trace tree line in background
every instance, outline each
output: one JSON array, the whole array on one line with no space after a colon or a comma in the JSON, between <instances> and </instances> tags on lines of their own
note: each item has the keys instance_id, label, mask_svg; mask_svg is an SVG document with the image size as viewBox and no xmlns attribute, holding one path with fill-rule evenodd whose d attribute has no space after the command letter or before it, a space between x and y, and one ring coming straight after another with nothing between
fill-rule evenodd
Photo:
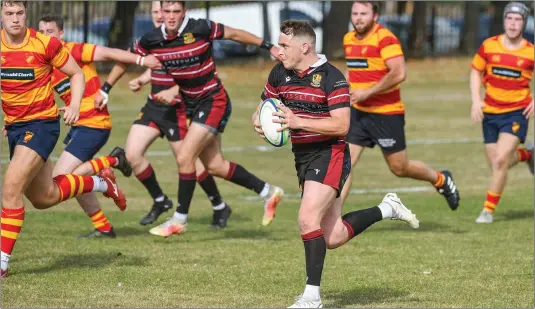
<instances>
[{"instance_id":1,"label":"tree line in background","mask_svg":"<svg viewBox=\"0 0 535 309\"><path fill-rule=\"evenodd\" d=\"M477 38L479 23L479 15L483 9L489 9L494 12L490 35L500 34L503 30L503 12L507 1L466 1L461 3L456 1L395 1L396 13L400 15L406 12L407 6L411 4L412 14L409 29L408 47L405 52L408 57L419 58L426 56L424 45L434 39L427 26L427 21L436 5L445 4L462 6L464 13L464 23L461 31L458 54L473 54L479 46ZM344 54L341 44L343 37L347 30L352 1L332 1L330 10L324 18L323 45L323 52L330 58L342 58ZM116 1L109 34L109 47L126 48L132 35L135 15L141 1ZM235 3L242 3L246 1L190 1L187 8L207 8L209 13L209 8L221 5L229 5ZM56 1L44 1L41 12L61 12L62 2ZM267 5L263 4L263 16L267 16ZM267 18L264 18L264 29L268 31ZM88 7L88 1L82 4ZM88 9L86 8L83 15L87 14ZM381 7L387 2L380 2ZM347 18L340 18L340 16L347 16Z\"/></svg>"}]
</instances>

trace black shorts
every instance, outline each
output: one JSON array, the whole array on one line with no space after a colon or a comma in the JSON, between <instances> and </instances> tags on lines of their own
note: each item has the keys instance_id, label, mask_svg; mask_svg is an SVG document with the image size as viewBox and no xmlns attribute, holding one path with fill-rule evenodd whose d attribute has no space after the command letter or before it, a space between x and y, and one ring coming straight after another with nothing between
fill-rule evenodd
<instances>
[{"instance_id":1,"label":"black shorts","mask_svg":"<svg viewBox=\"0 0 535 309\"><path fill-rule=\"evenodd\" d=\"M339 197L342 189L351 171L351 161L349 149L346 143L320 143L314 144L294 145L292 149L295 157L295 164L300 188L303 193L305 181L315 181L329 186L333 188L337 191L337 198Z\"/></svg>"},{"instance_id":2,"label":"black shorts","mask_svg":"<svg viewBox=\"0 0 535 309\"><path fill-rule=\"evenodd\" d=\"M405 122L404 118L404 114L385 115L381 114L367 113L351 107L351 119L349 133L345 136L348 143L371 148L378 144L384 153L395 153L406 149L406 143L404 129Z\"/></svg>"},{"instance_id":3,"label":"black shorts","mask_svg":"<svg viewBox=\"0 0 535 309\"><path fill-rule=\"evenodd\" d=\"M232 112L232 107L230 99L225 89L222 87L212 93L200 99L185 99L187 117L190 121L199 123L206 127L214 134L223 133Z\"/></svg>"},{"instance_id":4,"label":"black shorts","mask_svg":"<svg viewBox=\"0 0 535 309\"><path fill-rule=\"evenodd\" d=\"M183 139L187 131L186 118L185 110L183 104L178 104L170 106L158 106L158 103L147 102L143 107L134 123L137 124L152 127L160 131L160 138L166 137L168 141L175 142Z\"/></svg>"}]
</instances>

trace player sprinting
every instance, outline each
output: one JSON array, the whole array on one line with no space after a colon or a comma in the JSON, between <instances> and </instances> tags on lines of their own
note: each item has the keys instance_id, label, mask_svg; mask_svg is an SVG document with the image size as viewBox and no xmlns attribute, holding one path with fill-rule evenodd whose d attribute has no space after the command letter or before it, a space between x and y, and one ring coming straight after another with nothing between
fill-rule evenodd
<instances>
[{"instance_id":1,"label":"player sprinting","mask_svg":"<svg viewBox=\"0 0 535 309\"><path fill-rule=\"evenodd\" d=\"M532 174L533 172L533 143L526 148L517 149L518 145L525 142L528 129L529 118L533 116L534 110L534 104L529 84L533 77L534 65L534 46L521 36L526 26L529 11L528 7L519 2L511 2L504 8L504 33L485 40L473 58L470 85L472 105L471 114L472 120L476 122L482 121L483 134L486 157L492 173L483 210L476 220L477 223L492 223L495 210L506 184L508 170L519 162L526 161ZM480 92L483 83L486 90L484 101L481 99Z\"/></svg>"},{"instance_id":2,"label":"player sprinting","mask_svg":"<svg viewBox=\"0 0 535 309\"><path fill-rule=\"evenodd\" d=\"M342 73L328 62L324 55L316 54L316 34L308 22L298 21L286 21L281 25L278 51L281 62L272 69L261 97L262 101L269 98L279 99L283 103L278 107L283 111L272 114L283 118L273 120L284 124L280 130L289 128L291 133L292 151L294 153L299 186L302 190L302 199L298 216L298 222L305 250L306 272L306 286L303 293L297 297L294 304L289 308L321 308L320 283L327 248L334 249L344 244L376 222L386 218L405 221L413 228L418 228L419 223L415 215L403 205L398 197L389 192L378 206L348 213L342 216L342 199L339 194L350 172L351 166L349 150L344 138L350 126L350 112L348 84ZM256 130L262 137L263 133L258 118L258 108L253 117L253 123Z\"/></svg>"},{"instance_id":3,"label":"player sprinting","mask_svg":"<svg viewBox=\"0 0 535 309\"><path fill-rule=\"evenodd\" d=\"M141 62L137 55L118 49L85 43L63 42L63 26L64 22L62 16L46 15L41 18L39 24L39 32L45 35L53 37L62 41L63 45L82 69L85 76L85 89L81 103L79 120L73 126L63 142L66 146L55 165L53 173L55 175L70 173L77 175L93 175L110 166L119 169L127 178L131 173L131 168L125 156L124 151L92 160L96 153L100 151L109 138L112 126L111 117L106 107L101 110L95 109L94 98L101 88L100 79L93 63L112 60L127 63ZM116 235L109 221L102 211L97 197L93 192L76 197L77 201L92 221L94 227L93 231L80 237L109 237L114 238ZM71 99L70 79L58 69L54 69L52 77L52 85L63 101L68 105ZM143 59L144 66L155 68L162 66L154 56ZM93 168L89 171L83 171L85 168L77 169L86 161L88 166Z\"/></svg>"},{"instance_id":4,"label":"player sprinting","mask_svg":"<svg viewBox=\"0 0 535 309\"><path fill-rule=\"evenodd\" d=\"M152 234L165 237L175 233L180 235L185 229L190 205L196 185L196 160L200 159L210 174L227 180L254 191L263 198L265 207L263 225L271 224L275 214L275 209L283 194L283 190L260 179L246 170L242 166L224 159L221 149L221 134L226 126L231 112L230 98L216 72L215 63L212 56L212 40L229 39L245 44L260 46L274 53L275 48L269 43L245 31L235 29L204 19L192 19L187 16L184 1L162 1L164 24L159 28L145 35L136 43L134 51L141 55L153 54L159 59L180 89L186 108L187 115L191 122L176 158L179 170L179 183L178 206L172 218L149 231Z\"/></svg>"},{"instance_id":5,"label":"player sprinting","mask_svg":"<svg viewBox=\"0 0 535 309\"><path fill-rule=\"evenodd\" d=\"M406 74L405 63L401 46L397 38L388 30L377 23L378 15L378 6L370 1L355 1L352 7L351 20L354 30L346 34L344 38L344 45L347 67L346 76L350 84L351 106L351 122L350 129L346 137L350 149L352 166L356 165L365 147L373 147L378 144L391 171L398 177L407 177L430 182L446 199L450 208L455 211L459 205L460 197L458 190L449 171L435 171L423 162L408 159L404 129L405 120L403 103L400 96L400 84L405 80ZM342 197L345 201L351 188L352 178L351 174L342 192Z\"/></svg>"},{"instance_id":6,"label":"player sprinting","mask_svg":"<svg viewBox=\"0 0 535 309\"><path fill-rule=\"evenodd\" d=\"M5 174L2 188L1 249L0 277L7 277L9 260L24 221L25 211L22 195L25 195L36 209L46 209L68 199L90 192L102 192L107 197L112 198L118 207L126 207L126 199L119 191L114 177L80 176L71 174L52 176L53 166L48 158L55 146L60 133L58 109L54 99L51 84L52 69L57 68L70 77L71 91L71 99L70 104L59 109L64 112L63 119L68 126L78 122L80 105L84 91L84 73L58 39L41 34L33 29L26 27L26 1L2 1L1 59L2 67L1 73L2 105L10 152L10 161Z\"/></svg>"},{"instance_id":7,"label":"player sprinting","mask_svg":"<svg viewBox=\"0 0 535 309\"><path fill-rule=\"evenodd\" d=\"M154 203L147 215L140 220L140 225L146 225L155 222L162 213L167 211L173 207L173 202L162 190L156 178L156 174L147 158L145 157L145 153L158 136L167 138L175 157L179 152L181 141L187 132L187 124L185 108L177 89L171 89L175 84L172 77L164 70L147 70L145 73L129 82L129 86L132 91L137 92L146 84L151 83L151 93L147 99L147 102L132 126L128 135L125 149L128 160L131 164L137 179L144 185L153 199ZM197 160L196 164L197 180L211 201L214 211L211 226L222 228L227 227L227 222L231 214L231 209L223 200L213 177L207 173L201 162ZM98 108L103 108L112 87L126 72L126 64L119 63L114 66L101 90L101 95L95 99ZM153 23L156 29L163 24L163 18L160 1L153 1L151 10Z\"/></svg>"}]
</instances>

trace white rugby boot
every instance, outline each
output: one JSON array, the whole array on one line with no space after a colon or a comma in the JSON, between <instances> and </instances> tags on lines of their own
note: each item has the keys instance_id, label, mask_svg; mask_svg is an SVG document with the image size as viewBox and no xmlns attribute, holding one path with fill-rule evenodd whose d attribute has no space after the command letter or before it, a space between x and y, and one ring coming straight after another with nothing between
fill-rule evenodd
<instances>
[{"instance_id":1,"label":"white rugby boot","mask_svg":"<svg viewBox=\"0 0 535 309\"><path fill-rule=\"evenodd\" d=\"M483 210L480 215L475 221L477 223L492 223L493 221L493 214L486 210Z\"/></svg>"},{"instance_id":2,"label":"white rugby boot","mask_svg":"<svg viewBox=\"0 0 535 309\"><path fill-rule=\"evenodd\" d=\"M391 220L400 220L405 222L409 224L412 228L417 229L419 226L419 221L416 217L401 201L395 193L387 193L381 203L386 203L392 207L392 216Z\"/></svg>"}]
</instances>

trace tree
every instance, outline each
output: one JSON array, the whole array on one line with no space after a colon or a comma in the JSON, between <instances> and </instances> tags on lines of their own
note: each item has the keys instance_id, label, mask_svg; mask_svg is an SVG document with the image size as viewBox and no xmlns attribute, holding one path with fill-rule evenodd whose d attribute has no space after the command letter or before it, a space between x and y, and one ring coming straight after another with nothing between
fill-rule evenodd
<instances>
[{"instance_id":1,"label":"tree","mask_svg":"<svg viewBox=\"0 0 535 309\"><path fill-rule=\"evenodd\" d=\"M459 52L466 54L471 54L475 53L478 48L478 32L480 9L480 2L474 1L465 1L464 21L460 38L459 47Z\"/></svg>"},{"instance_id":2,"label":"tree","mask_svg":"<svg viewBox=\"0 0 535 309\"><path fill-rule=\"evenodd\" d=\"M109 34L109 40L108 44L110 48L111 47L125 49L127 48L130 42L131 38L133 34L133 29L135 14L139 1L117 1L115 5L115 12L111 22Z\"/></svg>"},{"instance_id":3,"label":"tree","mask_svg":"<svg viewBox=\"0 0 535 309\"><path fill-rule=\"evenodd\" d=\"M509 2L496 1L492 1L491 4L494 8L494 15L491 27L491 31L490 35L492 36L497 35L503 32L504 31L503 24L504 20L503 19L503 15L505 7L508 3Z\"/></svg>"},{"instance_id":4,"label":"tree","mask_svg":"<svg viewBox=\"0 0 535 309\"><path fill-rule=\"evenodd\" d=\"M408 49L408 53L410 57L420 58L424 56L424 44L427 39L427 3L423 1L415 1L411 21L409 34Z\"/></svg>"},{"instance_id":5,"label":"tree","mask_svg":"<svg viewBox=\"0 0 535 309\"><path fill-rule=\"evenodd\" d=\"M331 1L331 9L326 17L325 24L323 31L323 52L327 57L329 59L344 58L343 37L347 32L350 21L350 14L353 2L351 1Z\"/></svg>"}]
</instances>

